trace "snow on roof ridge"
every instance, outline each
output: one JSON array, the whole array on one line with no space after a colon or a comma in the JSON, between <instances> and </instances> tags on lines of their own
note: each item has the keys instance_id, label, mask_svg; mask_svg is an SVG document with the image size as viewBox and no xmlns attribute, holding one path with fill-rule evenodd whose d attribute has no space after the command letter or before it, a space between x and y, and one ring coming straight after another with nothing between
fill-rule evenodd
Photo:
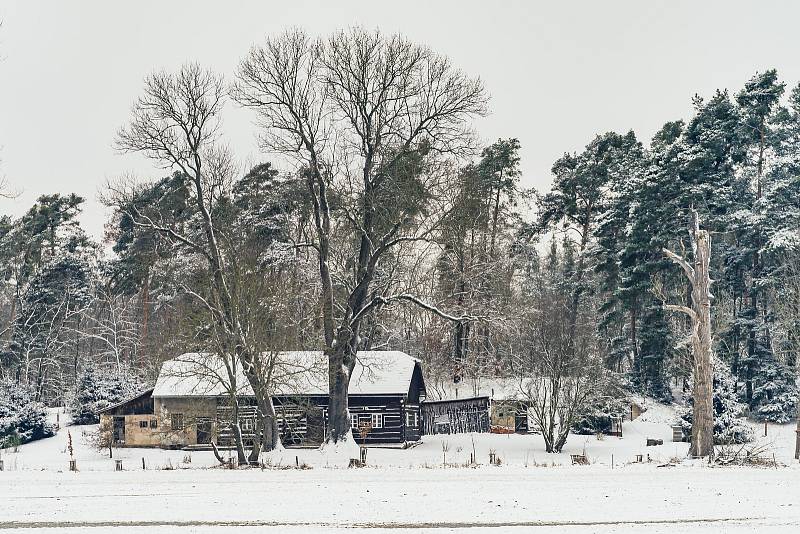
<instances>
[{"instance_id":1,"label":"snow on roof ridge","mask_svg":"<svg viewBox=\"0 0 800 534\"><path fill-rule=\"evenodd\" d=\"M228 376L222 360L212 353L188 352L166 361L162 365L153 393L153 397L210 396L219 396L227 394ZM356 365L351 378L350 394L404 394L408 392L415 366L421 361L404 352L395 350L358 351ZM276 380L274 395L304 394L315 395L328 395L327 365L322 350L302 350L297 351L278 351L279 358L283 356L286 381ZM239 395L252 396L252 389L241 371L241 366L237 366L236 380ZM296 372L299 365L307 368L301 373ZM309 356L315 357L309 361L304 358Z\"/></svg>"}]
</instances>

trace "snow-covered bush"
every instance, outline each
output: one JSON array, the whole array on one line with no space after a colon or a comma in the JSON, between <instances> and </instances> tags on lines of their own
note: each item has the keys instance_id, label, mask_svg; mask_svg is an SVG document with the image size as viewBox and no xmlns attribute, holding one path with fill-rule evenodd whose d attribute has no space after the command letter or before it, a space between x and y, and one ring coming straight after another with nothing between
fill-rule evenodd
<instances>
[{"instance_id":1,"label":"snow-covered bush","mask_svg":"<svg viewBox=\"0 0 800 534\"><path fill-rule=\"evenodd\" d=\"M92 424L100 422L98 412L107 407L122 401L144 389L136 376L132 372L97 366L90 364L85 368L78 381L77 390L70 408L73 424Z\"/></svg>"},{"instance_id":2,"label":"snow-covered bush","mask_svg":"<svg viewBox=\"0 0 800 534\"><path fill-rule=\"evenodd\" d=\"M628 412L628 406L624 398L612 397L605 397L600 399L583 411L578 416L572 426L572 431L577 434L586 435L594 435L600 433L609 433L612 429L612 420L616 417L621 417Z\"/></svg>"},{"instance_id":3,"label":"snow-covered bush","mask_svg":"<svg viewBox=\"0 0 800 534\"><path fill-rule=\"evenodd\" d=\"M760 365L759 371L754 381L753 400L751 412L754 418L760 421L768 421L782 424L787 423L795 419L797 415L798 391L794 375L788 367L774 359L770 359Z\"/></svg>"},{"instance_id":4,"label":"snow-covered bush","mask_svg":"<svg viewBox=\"0 0 800 534\"><path fill-rule=\"evenodd\" d=\"M24 443L55 435L55 427L47 419L47 410L43 403L35 401L32 389L26 386L5 382L0 384L0 446L5 447Z\"/></svg>"},{"instance_id":5,"label":"snow-covered bush","mask_svg":"<svg viewBox=\"0 0 800 534\"><path fill-rule=\"evenodd\" d=\"M733 378L727 366L717 360L714 363L713 388L714 431L714 444L740 444L752 441L754 436L753 430L742 417L745 406L738 401ZM691 435L693 415L693 399L690 393L684 396L687 405L678 412L684 436L688 439ZM689 393L692 385L690 382L689 387Z\"/></svg>"}]
</instances>

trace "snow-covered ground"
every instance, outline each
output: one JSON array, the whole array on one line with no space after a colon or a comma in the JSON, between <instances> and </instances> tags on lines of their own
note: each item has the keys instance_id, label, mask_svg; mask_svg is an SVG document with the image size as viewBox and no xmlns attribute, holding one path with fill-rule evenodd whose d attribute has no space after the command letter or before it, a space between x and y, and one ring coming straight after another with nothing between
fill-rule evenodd
<instances>
[{"instance_id":1,"label":"snow-covered ground","mask_svg":"<svg viewBox=\"0 0 800 534\"><path fill-rule=\"evenodd\" d=\"M216 468L212 453L139 449L114 449L114 459L123 459L124 472L116 472L107 452L94 451L82 434L92 427L65 427L55 437L22 446L17 453L4 451L5 472L0 473L0 532L213 532L330 532L364 530L394 532L607 532L792 532L800 523L800 466L794 459L794 426L770 426L763 442L769 442L777 460L788 465L780 468L712 468L703 463L684 462L677 466L658 467L686 455L687 443L671 443L672 410L656 405L636 421L625 423L623 438L571 436L563 454L546 455L540 436L478 434L426 437L422 445L409 449L369 449L367 469L346 469L332 463L317 450L287 450L274 464L307 463L312 469L249 469L234 471ZM71 432L79 473L68 472L67 429ZM585 453L593 464L571 467L569 454ZM501 467L487 465L490 450L502 460ZM464 468L474 448L480 466ZM663 446L645 447L646 438L665 439ZM632 463L637 454L644 455L645 464Z\"/></svg>"}]
</instances>

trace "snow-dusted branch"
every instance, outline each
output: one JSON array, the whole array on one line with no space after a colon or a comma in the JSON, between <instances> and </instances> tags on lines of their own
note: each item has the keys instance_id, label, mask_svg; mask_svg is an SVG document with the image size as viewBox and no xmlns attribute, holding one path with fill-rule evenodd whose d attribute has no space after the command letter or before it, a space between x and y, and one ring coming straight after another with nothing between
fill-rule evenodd
<instances>
[{"instance_id":1,"label":"snow-dusted branch","mask_svg":"<svg viewBox=\"0 0 800 534\"><path fill-rule=\"evenodd\" d=\"M689 279L693 279L695 275L694 269L686 260L686 259L679 255L666 248L663 249L664 254L683 269Z\"/></svg>"},{"instance_id":2,"label":"snow-dusted branch","mask_svg":"<svg viewBox=\"0 0 800 534\"><path fill-rule=\"evenodd\" d=\"M483 316L473 315L464 315L456 316L441 310L436 306L425 302L413 295L405 293L386 296L376 296L365 306L355 314L351 320L351 324L361 320L365 315L377 307L384 305L390 305L393 303L402 301L409 302L446 320L454 322L462 322L477 321L483 319Z\"/></svg>"}]
</instances>

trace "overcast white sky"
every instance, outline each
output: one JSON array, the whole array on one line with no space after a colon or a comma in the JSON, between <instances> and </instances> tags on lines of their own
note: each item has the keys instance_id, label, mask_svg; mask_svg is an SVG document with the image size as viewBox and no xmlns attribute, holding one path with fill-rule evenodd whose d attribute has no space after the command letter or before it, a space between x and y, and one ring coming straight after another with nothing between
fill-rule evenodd
<instances>
[{"instance_id":1,"label":"overcast white sky","mask_svg":"<svg viewBox=\"0 0 800 534\"><path fill-rule=\"evenodd\" d=\"M485 141L514 136L521 140L524 184L546 190L550 182L550 164L564 152L578 150L598 132L633 129L645 140L665 121L689 116L693 93L710 94L716 87L738 89L755 71L775 67L791 87L800 79L799 2L570 1L395 1L178 1L0 1L0 172L22 195L14 200L0 200L0 213L22 214L41 193L75 192L87 198L83 222L90 233L100 238L106 214L95 198L106 179L131 171L141 177L165 175L141 157L117 154L111 147L116 129L127 121L130 106L141 90L143 76L154 69L173 69L191 59L230 77L241 57L266 35L297 25L319 35L354 24L403 34L446 55L470 74L481 76L492 96L492 115L475 125ZM242 162L264 160L256 145L250 114L229 104L224 126L226 137Z\"/></svg>"}]
</instances>

